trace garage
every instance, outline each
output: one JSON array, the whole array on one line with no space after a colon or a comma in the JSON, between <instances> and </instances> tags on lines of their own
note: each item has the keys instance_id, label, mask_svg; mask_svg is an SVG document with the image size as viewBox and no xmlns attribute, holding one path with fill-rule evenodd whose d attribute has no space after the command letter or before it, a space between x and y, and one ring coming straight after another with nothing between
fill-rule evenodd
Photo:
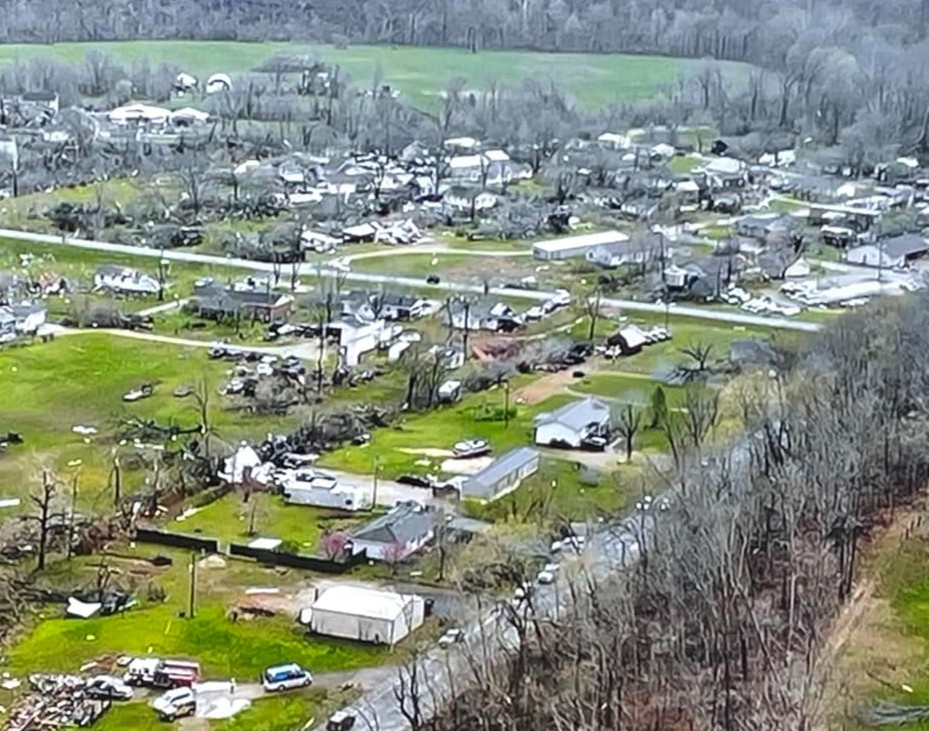
<instances>
[{"instance_id":1,"label":"garage","mask_svg":"<svg viewBox=\"0 0 929 731\"><path fill-rule=\"evenodd\" d=\"M423 624L425 616L425 604L421 597L363 587L346 585L329 588L322 593L309 609L302 610L300 619L303 624L307 624L314 633L364 642L393 646Z\"/></svg>"}]
</instances>

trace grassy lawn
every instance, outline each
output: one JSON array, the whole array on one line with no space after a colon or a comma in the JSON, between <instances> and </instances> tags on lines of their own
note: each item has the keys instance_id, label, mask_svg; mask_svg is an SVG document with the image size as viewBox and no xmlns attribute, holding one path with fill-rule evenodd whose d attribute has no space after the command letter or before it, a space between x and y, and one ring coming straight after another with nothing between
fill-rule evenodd
<instances>
[{"instance_id":1,"label":"grassy lawn","mask_svg":"<svg viewBox=\"0 0 929 731\"><path fill-rule=\"evenodd\" d=\"M679 174L688 174L696 168L700 166L704 161L702 157L694 155L677 155L672 157L668 164L669 169L674 173Z\"/></svg>"},{"instance_id":2,"label":"grassy lawn","mask_svg":"<svg viewBox=\"0 0 929 731\"><path fill-rule=\"evenodd\" d=\"M251 563L230 561L225 568L198 568L197 612L193 619L180 616L188 606L188 559L186 552L148 547L137 549L138 556L169 555L175 560L171 567L155 568L141 561L107 558L108 564L137 585L141 605L119 616L94 618L81 621L48 615L37 622L7 654L7 669L16 674L40 670L75 671L80 664L99 658L114 658L123 654L187 657L199 660L207 678L253 679L267 666L284 662L298 662L316 673L343 671L380 664L391 657L387 649L332 638L308 637L292 616L278 615L234 622L226 614L242 597L247 586L278 586L282 576ZM47 581L61 583L94 583L96 558L52 566ZM163 588L167 598L163 602L149 601L147 587L153 585Z\"/></svg>"},{"instance_id":3,"label":"grassy lawn","mask_svg":"<svg viewBox=\"0 0 929 731\"><path fill-rule=\"evenodd\" d=\"M326 528L337 530L350 528L369 519L370 515L362 514L357 518L346 517L344 513L334 513L317 507L287 505L281 496L255 493L246 504L238 494L229 494L182 521L174 520L166 527L173 531L188 534L198 534L219 539L223 543L247 543L259 536L277 538L298 544L302 553L314 553L318 549L321 536ZM255 534L248 535L253 513Z\"/></svg>"},{"instance_id":4,"label":"grassy lawn","mask_svg":"<svg viewBox=\"0 0 929 731\"><path fill-rule=\"evenodd\" d=\"M0 456L0 473L5 495L24 496L35 484L33 478L43 466L57 467L63 478L75 471L66 464L80 459L80 484L82 503L91 506L108 498L105 492L110 466L108 432L126 418L139 417L187 426L196 424L199 418L194 400L172 397L176 386L206 382L212 399L211 418L220 437L231 442L294 426L297 419L248 417L223 409L222 397L215 393L229 364L209 361L205 349L188 349L94 333L63 336L52 343L0 350L0 372L5 386L0 390L1 428L22 432L26 443ZM121 401L123 393L146 382L156 384L154 397L130 404ZM71 430L74 425L92 425L100 431L89 444ZM143 475L129 472L125 475L128 489Z\"/></svg>"},{"instance_id":5,"label":"grassy lawn","mask_svg":"<svg viewBox=\"0 0 929 731\"><path fill-rule=\"evenodd\" d=\"M575 462L559 459L543 459L539 472L523 482L517 490L491 503L483 504L465 502L465 512L474 517L499 523L548 523L552 521L582 521L604 515L616 515L635 495L635 472L631 468L622 472L599 473L585 472Z\"/></svg>"},{"instance_id":6,"label":"grassy lawn","mask_svg":"<svg viewBox=\"0 0 929 731\"><path fill-rule=\"evenodd\" d=\"M501 388L469 396L458 404L423 414L411 415L390 428L374 430L370 444L364 447L350 446L323 455L319 465L360 473L370 473L377 459L382 477L391 478L406 472L436 471L442 459L431 459L415 452L420 449L451 449L455 442L470 438L483 438L489 441L496 455L500 455L513 448L531 443L534 416L555 409L571 400L571 396L557 396L533 406L517 406L511 401L511 419L507 426L502 419L502 413L492 415L497 418L490 419L491 412L503 410L504 393ZM531 380L526 377L513 378L511 387L513 391Z\"/></svg>"},{"instance_id":7,"label":"grassy lawn","mask_svg":"<svg viewBox=\"0 0 929 731\"><path fill-rule=\"evenodd\" d=\"M465 77L470 89L486 87L491 80L512 84L530 78L543 82L553 81L572 93L585 105L596 106L619 101L649 99L655 97L663 87L674 84L681 73L686 75L699 67L702 62L661 57L596 54L557 54L517 51L484 51L473 55L464 49L357 46L341 49L326 45L271 43L180 41L134 41L87 44L68 43L51 46L6 43L0 51L0 62L48 56L79 65L90 48L106 52L126 63L146 58L154 65L165 61L201 77L217 72L231 73L249 71L277 52L305 55L339 65L357 84L368 84L378 68L382 69L384 81L395 86L419 104L433 106L438 105L438 95L453 77ZM736 81L746 79L750 66L720 61L725 74Z\"/></svg>"}]
</instances>

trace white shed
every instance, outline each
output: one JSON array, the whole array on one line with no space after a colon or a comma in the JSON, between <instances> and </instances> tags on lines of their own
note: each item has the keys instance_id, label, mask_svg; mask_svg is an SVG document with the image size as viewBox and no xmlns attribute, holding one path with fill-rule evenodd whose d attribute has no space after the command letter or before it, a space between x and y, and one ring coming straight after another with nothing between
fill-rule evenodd
<instances>
[{"instance_id":1,"label":"white shed","mask_svg":"<svg viewBox=\"0 0 929 731\"><path fill-rule=\"evenodd\" d=\"M422 597L350 585L338 585L325 590L309 609L301 612L300 622L308 624L312 632L324 635L391 646L395 645L424 623L425 607Z\"/></svg>"}]
</instances>

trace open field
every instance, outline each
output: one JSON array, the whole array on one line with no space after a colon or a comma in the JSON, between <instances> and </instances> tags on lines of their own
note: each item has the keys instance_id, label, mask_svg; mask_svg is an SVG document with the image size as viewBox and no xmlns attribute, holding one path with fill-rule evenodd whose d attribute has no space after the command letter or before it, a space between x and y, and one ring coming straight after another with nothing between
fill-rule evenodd
<instances>
[{"instance_id":1,"label":"open field","mask_svg":"<svg viewBox=\"0 0 929 731\"><path fill-rule=\"evenodd\" d=\"M467 396L460 403L423 414L410 415L397 422L393 427L374 430L370 444L363 446L348 446L322 456L319 466L335 468L362 474L372 472L377 462L382 477L392 478L404 473L436 470L441 462L415 452L420 449L451 449L456 442L471 438L488 439L496 455L531 442L533 419L536 414L557 408L572 399L568 396L553 397L542 404L519 407L511 397L511 417L508 425L502 418L505 396L504 388L497 388L481 393ZM511 393L532 380L529 376L519 376L511 380Z\"/></svg>"},{"instance_id":2,"label":"open field","mask_svg":"<svg viewBox=\"0 0 929 731\"><path fill-rule=\"evenodd\" d=\"M385 648L323 637L308 637L292 616L281 615L234 621L226 614L243 599L248 586L281 586L281 573L247 562L229 561L225 567L213 568L201 564L198 570L196 613L195 618L181 616L188 606L188 554L184 551L146 546L135 549L140 558L158 554L172 557L173 565L159 569L146 562L107 557L107 564L117 570L117 581L134 583L142 605L118 616L76 620L55 617L53 612L29 630L7 655L8 669L19 674L37 669L75 671L79 665L91 660L123 654L189 657L198 659L207 677L252 679L266 667L283 662L297 662L317 673L349 670L381 664L391 656ZM63 585L94 584L100 560L99 556L58 563L48 570L46 580ZM148 600L148 587L161 587L167 596L164 601Z\"/></svg>"},{"instance_id":3,"label":"open field","mask_svg":"<svg viewBox=\"0 0 929 731\"><path fill-rule=\"evenodd\" d=\"M302 553L317 553L323 533L326 529L345 530L371 519L371 514L362 513L356 518L309 506L287 505L281 496L254 492L246 504L240 494L233 493L223 497L181 521L173 521L167 526L169 530L187 534L199 534L217 539L224 543L246 543L258 536L278 538L296 544ZM249 528L254 526L254 535L249 535Z\"/></svg>"},{"instance_id":4,"label":"open field","mask_svg":"<svg viewBox=\"0 0 929 731\"><path fill-rule=\"evenodd\" d=\"M205 349L189 349L110 336L103 333L83 333L64 336L51 343L0 351L0 371L5 385L0 391L1 428L22 432L26 443L0 455L0 478L4 485L4 495L21 497L34 487L31 479L44 465L59 469L63 477L76 472L67 464L80 460L81 503L100 507L112 498L105 494L110 467L109 452L112 446L104 436L125 418L140 417L186 426L197 425L199 417L194 400L173 398L173 390L180 385L206 383L212 399L211 417L219 438L233 442L246 437L261 438L269 432L295 425L297 419L248 417L225 409L216 390L222 382L228 364L208 360ZM130 404L121 401L123 393L146 382L156 384L154 397ZM88 443L71 429L75 425L95 426L100 432ZM125 472L127 488L135 487L142 473Z\"/></svg>"},{"instance_id":5,"label":"open field","mask_svg":"<svg viewBox=\"0 0 929 731\"><path fill-rule=\"evenodd\" d=\"M250 71L275 53L301 54L337 65L359 85L368 87L377 68L382 69L383 79L420 104L431 106L438 103L438 95L452 78L463 77L471 89L485 87L492 81L515 83L529 78L541 83L554 82L588 106L653 98L665 87L675 84L679 76L696 70L702 62L664 57L583 54L557 54L516 51L483 51L474 55L463 49L443 48L356 46L340 49L327 45L309 44L185 41L132 41L86 44L68 43L51 46L18 44L5 44L0 51L0 62L39 57L50 57L74 64L81 63L90 48L105 52L126 63L147 58L154 66L163 62L203 77L215 72L232 73ZM721 61L719 65L735 80L746 79L749 66Z\"/></svg>"}]
</instances>

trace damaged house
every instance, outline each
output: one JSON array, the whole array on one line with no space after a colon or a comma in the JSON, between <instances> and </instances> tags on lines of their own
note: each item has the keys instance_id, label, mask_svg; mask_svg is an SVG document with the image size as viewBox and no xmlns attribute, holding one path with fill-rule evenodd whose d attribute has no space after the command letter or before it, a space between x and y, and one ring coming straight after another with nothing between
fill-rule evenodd
<instances>
[{"instance_id":1,"label":"damaged house","mask_svg":"<svg viewBox=\"0 0 929 731\"><path fill-rule=\"evenodd\" d=\"M209 284L195 288L194 293L187 307L191 311L203 318L218 321L238 318L246 318L266 322L283 320L290 314L294 301L293 297L267 289L240 289Z\"/></svg>"}]
</instances>

